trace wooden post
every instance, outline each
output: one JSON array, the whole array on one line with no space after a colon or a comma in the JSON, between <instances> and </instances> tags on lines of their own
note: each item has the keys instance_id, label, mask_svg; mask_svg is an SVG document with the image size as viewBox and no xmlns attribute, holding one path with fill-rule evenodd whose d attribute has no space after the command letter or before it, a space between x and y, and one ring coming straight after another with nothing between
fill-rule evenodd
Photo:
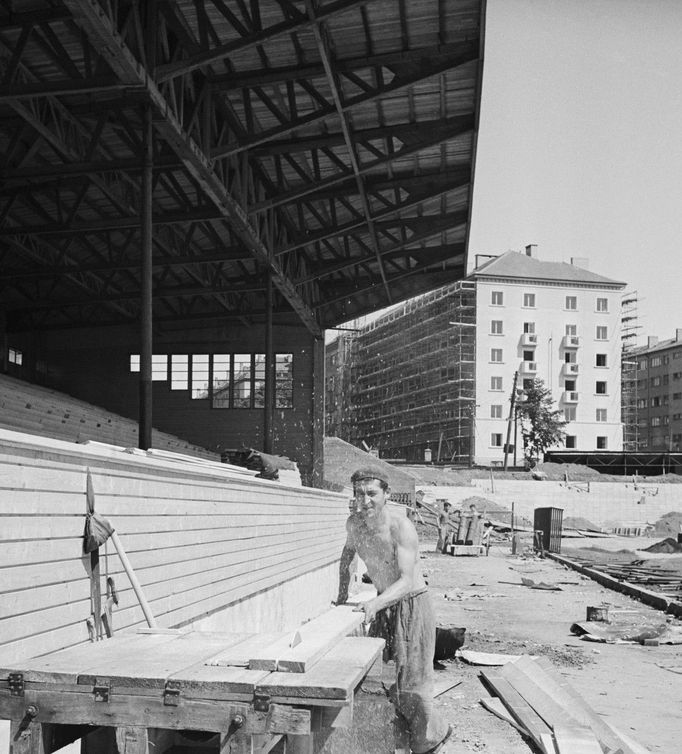
<instances>
[{"instance_id":1,"label":"wooden post","mask_svg":"<svg viewBox=\"0 0 682 754\"><path fill-rule=\"evenodd\" d=\"M23 721L12 720L10 728L10 754L48 754L51 750L43 730L43 724L36 722L31 722L25 718Z\"/></svg>"},{"instance_id":2,"label":"wooden post","mask_svg":"<svg viewBox=\"0 0 682 754\"><path fill-rule=\"evenodd\" d=\"M143 727L120 727L116 729L116 742L118 750L118 754L148 754L148 744L147 729Z\"/></svg>"},{"instance_id":3,"label":"wooden post","mask_svg":"<svg viewBox=\"0 0 682 754\"><path fill-rule=\"evenodd\" d=\"M153 162L152 117L150 104L144 106L143 119L143 163L142 182L141 233L141 296L140 339L141 343L140 356L139 410L139 437L138 446L145 451L151 447L152 431L152 184Z\"/></svg>"}]
</instances>

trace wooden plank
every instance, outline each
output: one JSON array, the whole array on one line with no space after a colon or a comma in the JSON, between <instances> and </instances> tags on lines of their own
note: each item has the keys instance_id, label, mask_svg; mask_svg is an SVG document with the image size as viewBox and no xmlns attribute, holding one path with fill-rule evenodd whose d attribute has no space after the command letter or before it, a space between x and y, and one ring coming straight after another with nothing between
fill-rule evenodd
<instances>
[{"instance_id":1,"label":"wooden plank","mask_svg":"<svg viewBox=\"0 0 682 754\"><path fill-rule=\"evenodd\" d=\"M381 639L369 638L344 638L305 673L273 672L256 688L256 693L267 695L273 699L304 697L310 699L321 698L349 700L355 688L381 653L385 642Z\"/></svg>"},{"instance_id":2,"label":"wooden plank","mask_svg":"<svg viewBox=\"0 0 682 754\"><path fill-rule=\"evenodd\" d=\"M530 738L530 733L522 726L516 722L507 709L502 701L499 697L491 697L489 698L482 698L479 700L483 707L489 711L495 716L511 725L524 736Z\"/></svg>"},{"instance_id":3,"label":"wooden plank","mask_svg":"<svg viewBox=\"0 0 682 754\"><path fill-rule=\"evenodd\" d=\"M105 666L126 652L135 652L140 646L150 652L177 638L176 635L154 635L130 634L119 634L107 640L69 648L43 656L30 658L0 669L0 676L5 676L11 672L22 672L26 681L49 683L77 683L79 675L96 663Z\"/></svg>"},{"instance_id":4,"label":"wooden plank","mask_svg":"<svg viewBox=\"0 0 682 754\"><path fill-rule=\"evenodd\" d=\"M532 661L538 670L542 672L546 679L545 683L552 683L553 687L547 686L546 687L560 690L554 692L571 715L582 725L590 728L602 744L615 751L622 748L622 754L635 754L633 749L613 731L611 727L597 714L568 682L564 679L560 675L546 658L539 657ZM542 682L542 676L538 674L537 676Z\"/></svg>"},{"instance_id":5,"label":"wooden plank","mask_svg":"<svg viewBox=\"0 0 682 754\"><path fill-rule=\"evenodd\" d=\"M204 664L214 666L235 666L248 667L250 657L255 653L264 649L263 648L277 643L286 636L290 636L293 632L271 632L267 633L255 634L205 660Z\"/></svg>"},{"instance_id":6,"label":"wooden plank","mask_svg":"<svg viewBox=\"0 0 682 754\"><path fill-rule=\"evenodd\" d=\"M236 694L242 694L251 699L258 684L264 681L269 674L269 671L250 670L246 667L205 665L205 661L172 674L168 677L168 681L178 682L182 696L194 699L234 699Z\"/></svg>"},{"instance_id":7,"label":"wooden plank","mask_svg":"<svg viewBox=\"0 0 682 754\"><path fill-rule=\"evenodd\" d=\"M551 740L551 729L537 713L502 675L499 670L486 670L480 672L488 684L501 699L517 723L527 730L530 736L541 751L547 754L553 754L552 750L547 751L542 739L549 734Z\"/></svg>"},{"instance_id":8,"label":"wooden plank","mask_svg":"<svg viewBox=\"0 0 682 754\"><path fill-rule=\"evenodd\" d=\"M163 688L168 677L198 663L202 663L225 645L243 638L244 635L229 636L231 635L193 632L188 634L173 635L161 634L133 634L130 641L121 642L115 651L109 652L105 658L97 657L95 661L79 672L78 684L92 685L102 679L108 679L115 686L154 688Z\"/></svg>"},{"instance_id":9,"label":"wooden plank","mask_svg":"<svg viewBox=\"0 0 682 754\"><path fill-rule=\"evenodd\" d=\"M506 664L500 671L501 674L528 703L552 730L555 725L580 725L579 721L572 717L568 712L552 695L536 684L535 680L524 672L517 662Z\"/></svg>"},{"instance_id":10,"label":"wooden plank","mask_svg":"<svg viewBox=\"0 0 682 754\"><path fill-rule=\"evenodd\" d=\"M286 637L264 649L262 653L255 653L249 660L249 668L254 669L277 670L287 672L302 673L309 669L333 646L363 623L364 613L355 611L351 606L338 606L299 627L296 637L301 639L294 647L290 647L291 637Z\"/></svg>"},{"instance_id":11,"label":"wooden plank","mask_svg":"<svg viewBox=\"0 0 682 754\"><path fill-rule=\"evenodd\" d=\"M242 715L246 721L244 728L249 733L265 733L265 718L251 714L249 702L220 702L212 705L205 700L187 699L177 706L164 705L163 694L138 696L127 694L117 694L114 688L107 703L96 701L93 693L59 693L26 689L24 697L10 696L8 691L0 690L0 718L21 720L27 706L33 704L38 708L37 723L104 725L110 727L112 720L125 721L132 727L217 731L228 731L235 716Z\"/></svg>"},{"instance_id":12,"label":"wooden plank","mask_svg":"<svg viewBox=\"0 0 682 754\"><path fill-rule=\"evenodd\" d=\"M591 730L580 726L565 726L559 725L554 727L553 733L557 749L559 754L603 754L601 745Z\"/></svg>"},{"instance_id":13,"label":"wooden plank","mask_svg":"<svg viewBox=\"0 0 682 754\"><path fill-rule=\"evenodd\" d=\"M148 736L146 727L117 727L115 734L118 754L148 754Z\"/></svg>"}]
</instances>

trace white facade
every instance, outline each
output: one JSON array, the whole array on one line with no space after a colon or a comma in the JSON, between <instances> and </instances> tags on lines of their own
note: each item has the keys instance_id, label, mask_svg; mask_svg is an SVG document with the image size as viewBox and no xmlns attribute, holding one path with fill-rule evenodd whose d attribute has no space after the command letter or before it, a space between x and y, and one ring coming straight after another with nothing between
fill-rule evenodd
<instances>
[{"instance_id":1,"label":"white facade","mask_svg":"<svg viewBox=\"0 0 682 754\"><path fill-rule=\"evenodd\" d=\"M524 380L539 378L550 388L556 405L570 422L565 426L566 442L561 448L585 451L622 449L621 400L621 339L620 294L623 284L609 281L598 282L600 277L573 267L578 279L582 273L591 282L496 276L494 262L486 266L487 277L472 276L476 281L476 376L475 463L487 465L503 461L514 375L518 371L517 387L522 389ZM524 459L520 426L515 439L512 420L510 443L516 444L518 464ZM541 262L545 273L553 265ZM513 450L508 457L509 466L514 462ZM512 251L513 256L525 257Z\"/></svg>"}]
</instances>

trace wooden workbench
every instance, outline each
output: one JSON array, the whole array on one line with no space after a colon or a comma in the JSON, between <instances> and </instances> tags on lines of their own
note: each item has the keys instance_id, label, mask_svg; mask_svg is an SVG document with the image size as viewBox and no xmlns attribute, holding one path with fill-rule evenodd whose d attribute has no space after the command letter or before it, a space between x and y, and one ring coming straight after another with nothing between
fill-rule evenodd
<instances>
[{"instance_id":1,"label":"wooden workbench","mask_svg":"<svg viewBox=\"0 0 682 754\"><path fill-rule=\"evenodd\" d=\"M11 754L45 754L81 737L83 752L138 754L191 751L184 736L199 741L202 736L181 731L215 732L213 750L225 754L267 752L285 737L288 752L311 754L316 751L314 731L326 730L325 741L334 728L351 727L355 691L380 656L384 642L380 638L342 637L331 647L314 646L311 633L303 642L298 634L231 634L152 629L120 634L114 638L26 660L0 670L0 718L11 720Z\"/></svg>"}]
</instances>

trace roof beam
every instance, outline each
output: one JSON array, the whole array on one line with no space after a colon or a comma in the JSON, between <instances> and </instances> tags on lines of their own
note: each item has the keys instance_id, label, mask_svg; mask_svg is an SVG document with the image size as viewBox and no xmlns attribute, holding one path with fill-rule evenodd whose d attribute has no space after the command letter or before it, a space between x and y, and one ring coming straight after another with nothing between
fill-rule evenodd
<instances>
[{"instance_id":1,"label":"roof beam","mask_svg":"<svg viewBox=\"0 0 682 754\"><path fill-rule=\"evenodd\" d=\"M213 170L209 159L185 131L149 73L138 62L127 47L97 0L63 0L79 26L87 34L94 49L99 52L118 78L124 83L144 87L154 112L154 127L181 159L186 169L221 213L255 258L271 270L274 283L310 331L317 337L322 337L322 332L314 312L301 297L272 254L260 238L257 230L250 222L245 212L229 193Z\"/></svg>"},{"instance_id":2,"label":"roof beam","mask_svg":"<svg viewBox=\"0 0 682 754\"><path fill-rule=\"evenodd\" d=\"M422 60L420 65L395 77L390 83L381 85L343 101L342 108L344 112L348 111L391 94L395 94L411 87L418 83L458 67L478 60L478 46L472 43L463 43L460 47L458 53L449 58L432 60ZM250 140L239 142L230 142L215 146L211 152L211 156L217 158L231 156L250 149L278 137L327 119L338 112L331 102L328 107L322 106L312 112L298 118L255 134Z\"/></svg>"},{"instance_id":3,"label":"roof beam","mask_svg":"<svg viewBox=\"0 0 682 754\"><path fill-rule=\"evenodd\" d=\"M156 70L156 80L162 82L175 77L184 75L206 65L220 61L239 51L243 51L255 47L281 35L286 35L305 30L315 22L302 15L294 19L280 22L247 37L243 37L239 39L193 55L180 61L158 66ZM327 19L344 12L351 8L363 5L370 0L338 0L327 5L319 11L318 18Z\"/></svg>"},{"instance_id":4,"label":"roof beam","mask_svg":"<svg viewBox=\"0 0 682 754\"><path fill-rule=\"evenodd\" d=\"M322 36L323 28L322 23L314 23L312 29L330 88L335 107L339 116L341 129L358 190L364 218L369 234L372 248L375 254L387 299L388 304L392 304L392 297L387 281L375 227L371 213L367 196L354 143L352 137L347 115L344 111L342 105L336 77L332 69L329 52L325 41ZM306 10L311 21L317 21L313 4L313 0L305 0Z\"/></svg>"},{"instance_id":5,"label":"roof beam","mask_svg":"<svg viewBox=\"0 0 682 754\"><path fill-rule=\"evenodd\" d=\"M262 70L238 71L231 74L207 76L211 88L224 92L239 89L317 78L326 75L322 62ZM418 62L424 59L432 59L439 56L450 56L461 53L461 43L449 44L409 50L344 59L334 58L334 67L337 72L344 73L375 67L389 67Z\"/></svg>"}]
</instances>

